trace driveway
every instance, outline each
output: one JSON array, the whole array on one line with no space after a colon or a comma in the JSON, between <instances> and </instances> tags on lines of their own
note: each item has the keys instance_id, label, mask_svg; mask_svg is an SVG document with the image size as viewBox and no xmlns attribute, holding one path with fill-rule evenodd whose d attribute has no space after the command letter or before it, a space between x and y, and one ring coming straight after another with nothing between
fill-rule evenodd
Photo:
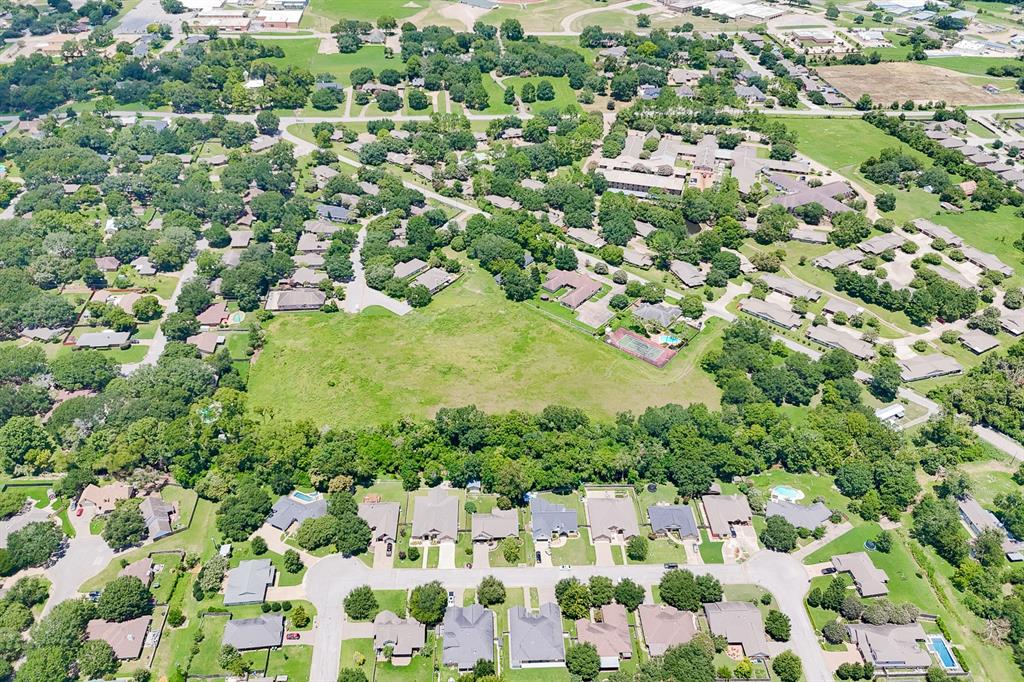
<instances>
[{"instance_id":1,"label":"driveway","mask_svg":"<svg viewBox=\"0 0 1024 682\"><path fill-rule=\"evenodd\" d=\"M31 523L42 521L46 521L49 517L52 511L49 505L44 508L38 508L33 505L28 510L0 523L0 547L7 547L7 539L10 534L20 530Z\"/></svg>"},{"instance_id":2,"label":"driveway","mask_svg":"<svg viewBox=\"0 0 1024 682\"><path fill-rule=\"evenodd\" d=\"M373 543L371 550L373 554L373 566L375 570L382 569L389 569L393 567L394 559L394 551L389 557L387 554L387 541L379 541Z\"/></svg>"},{"instance_id":3,"label":"driveway","mask_svg":"<svg viewBox=\"0 0 1024 682\"><path fill-rule=\"evenodd\" d=\"M439 554L438 569L456 569L456 544L452 542L444 542L439 545Z\"/></svg>"},{"instance_id":4,"label":"driveway","mask_svg":"<svg viewBox=\"0 0 1024 682\"><path fill-rule=\"evenodd\" d=\"M69 519L76 533L76 537L69 540L67 552L54 566L46 570L46 575L52 583L49 598L43 609L43 615L47 614L55 605L78 595L80 586L86 581L106 568L114 557L115 553L100 536L90 535L89 524L94 515L93 510L86 508L81 518L70 514Z\"/></svg>"},{"instance_id":5,"label":"driveway","mask_svg":"<svg viewBox=\"0 0 1024 682\"><path fill-rule=\"evenodd\" d=\"M606 541L595 541L594 544L596 555L596 566L615 566L613 555L613 549L610 543Z\"/></svg>"},{"instance_id":6,"label":"driveway","mask_svg":"<svg viewBox=\"0 0 1024 682\"><path fill-rule=\"evenodd\" d=\"M474 568L489 568L490 566L489 560L490 550L489 546L485 543L478 543L473 543L473 557L472 561Z\"/></svg>"}]
</instances>

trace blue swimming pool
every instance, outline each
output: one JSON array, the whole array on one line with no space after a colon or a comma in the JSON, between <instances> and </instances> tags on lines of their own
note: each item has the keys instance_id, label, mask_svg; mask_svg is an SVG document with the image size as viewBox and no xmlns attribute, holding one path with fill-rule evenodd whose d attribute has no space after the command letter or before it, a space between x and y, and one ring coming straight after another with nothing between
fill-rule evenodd
<instances>
[{"instance_id":1,"label":"blue swimming pool","mask_svg":"<svg viewBox=\"0 0 1024 682\"><path fill-rule=\"evenodd\" d=\"M681 339L676 336L663 334L659 336L659 342L665 345L675 345L681 343Z\"/></svg>"},{"instance_id":2,"label":"blue swimming pool","mask_svg":"<svg viewBox=\"0 0 1024 682\"><path fill-rule=\"evenodd\" d=\"M779 485L772 488L772 494L774 497L793 502L800 500L804 497L804 493L801 491L792 487L784 485Z\"/></svg>"},{"instance_id":3,"label":"blue swimming pool","mask_svg":"<svg viewBox=\"0 0 1024 682\"><path fill-rule=\"evenodd\" d=\"M310 502L315 501L319 496L315 493L312 494L299 491L294 491L292 495L294 498L304 502Z\"/></svg>"},{"instance_id":4,"label":"blue swimming pool","mask_svg":"<svg viewBox=\"0 0 1024 682\"><path fill-rule=\"evenodd\" d=\"M947 669L953 669L959 667L944 638L937 636L933 636L929 638L933 650L938 657L943 667Z\"/></svg>"}]
</instances>

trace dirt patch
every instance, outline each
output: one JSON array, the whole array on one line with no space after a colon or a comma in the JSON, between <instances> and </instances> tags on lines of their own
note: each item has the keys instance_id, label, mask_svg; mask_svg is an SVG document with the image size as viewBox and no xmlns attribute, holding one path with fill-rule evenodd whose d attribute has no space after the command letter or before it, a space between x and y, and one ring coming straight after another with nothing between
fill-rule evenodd
<instances>
[{"instance_id":1,"label":"dirt patch","mask_svg":"<svg viewBox=\"0 0 1024 682\"><path fill-rule=\"evenodd\" d=\"M877 103L885 104L910 99L917 102L942 100L951 105L986 105L1009 104L1024 102L1024 97L1019 93L1003 93L993 94L970 82L970 76L948 70L918 63L908 62L904 63L883 63L871 65L818 67L818 73L851 100L855 101L866 93Z\"/></svg>"}]
</instances>

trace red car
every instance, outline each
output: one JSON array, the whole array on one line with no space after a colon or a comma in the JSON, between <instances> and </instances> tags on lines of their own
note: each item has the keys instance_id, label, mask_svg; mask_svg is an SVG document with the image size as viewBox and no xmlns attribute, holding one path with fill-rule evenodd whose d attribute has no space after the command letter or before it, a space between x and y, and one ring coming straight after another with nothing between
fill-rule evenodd
<instances>
[{"instance_id":1,"label":"red car","mask_svg":"<svg viewBox=\"0 0 1024 682\"><path fill-rule=\"evenodd\" d=\"M75 513L76 517L81 517L83 513L84 509L82 507L78 507Z\"/></svg>"},{"instance_id":2,"label":"red car","mask_svg":"<svg viewBox=\"0 0 1024 682\"><path fill-rule=\"evenodd\" d=\"M286 639L289 640L297 640L300 638L300 634L297 632L291 632L286 634Z\"/></svg>"}]
</instances>

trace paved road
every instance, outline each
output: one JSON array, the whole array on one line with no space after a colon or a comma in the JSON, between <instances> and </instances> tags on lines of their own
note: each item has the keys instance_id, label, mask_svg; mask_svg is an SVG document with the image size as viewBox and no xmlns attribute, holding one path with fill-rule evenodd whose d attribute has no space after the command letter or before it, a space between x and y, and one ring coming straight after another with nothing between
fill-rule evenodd
<instances>
[{"instance_id":1,"label":"paved road","mask_svg":"<svg viewBox=\"0 0 1024 682\"><path fill-rule=\"evenodd\" d=\"M335 680L338 673L342 640L352 625L345 622L342 606L344 596L356 586L369 585L375 589L408 589L433 580L440 580L448 588L456 591L477 586L483 577L493 575L509 586L528 586L551 591L557 581L570 575L585 580L594 575L604 575L617 580L627 577L645 586L656 584L665 570L660 565L596 566L577 566L566 572L557 568L535 567L476 569L372 570L359 560L333 555L323 559L308 569L303 583L307 597L317 607L318 621L314 627L314 644L311 680ZM781 610L790 617L792 624L791 640L788 644L802 659L806 679L817 682L831 679L831 674L802 601L809 589L809 580L802 564L792 556L762 550L744 564L685 566L694 573L715 575L723 584L756 584L773 593Z\"/></svg>"},{"instance_id":2,"label":"paved road","mask_svg":"<svg viewBox=\"0 0 1024 682\"><path fill-rule=\"evenodd\" d=\"M367 285L362 262L360 256L360 252L366 237L366 227L362 226L358 233L357 242L352 254L352 259L354 276L353 281L346 286L346 297L342 303L345 311L351 313L356 313L370 306L381 306L399 315L404 315L412 310L411 306L405 302L391 298Z\"/></svg>"},{"instance_id":3,"label":"paved road","mask_svg":"<svg viewBox=\"0 0 1024 682\"><path fill-rule=\"evenodd\" d=\"M980 424L973 426L974 431L981 439L1019 461L1024 462L1024 446L1015 440L998 431Z\"/></svg>"},{"instance_id":4,"label":"paved road","mask_svg":"<svg viewBox=\"0 0 1024 682\"><path fill-rule=\"evenodd\" d=\"M67 552L54 566L46 570L45 575L51 582L49 598L43 609L43 615L47 614L54 606L65 600L77 597L82 584L106 568L116 554L99 535L90 535L89 526L94 514L92 510L87 508L81 517L69 513L69 519L76 532L76 537L69 540Z\"/></svg>"}]
</instances>

